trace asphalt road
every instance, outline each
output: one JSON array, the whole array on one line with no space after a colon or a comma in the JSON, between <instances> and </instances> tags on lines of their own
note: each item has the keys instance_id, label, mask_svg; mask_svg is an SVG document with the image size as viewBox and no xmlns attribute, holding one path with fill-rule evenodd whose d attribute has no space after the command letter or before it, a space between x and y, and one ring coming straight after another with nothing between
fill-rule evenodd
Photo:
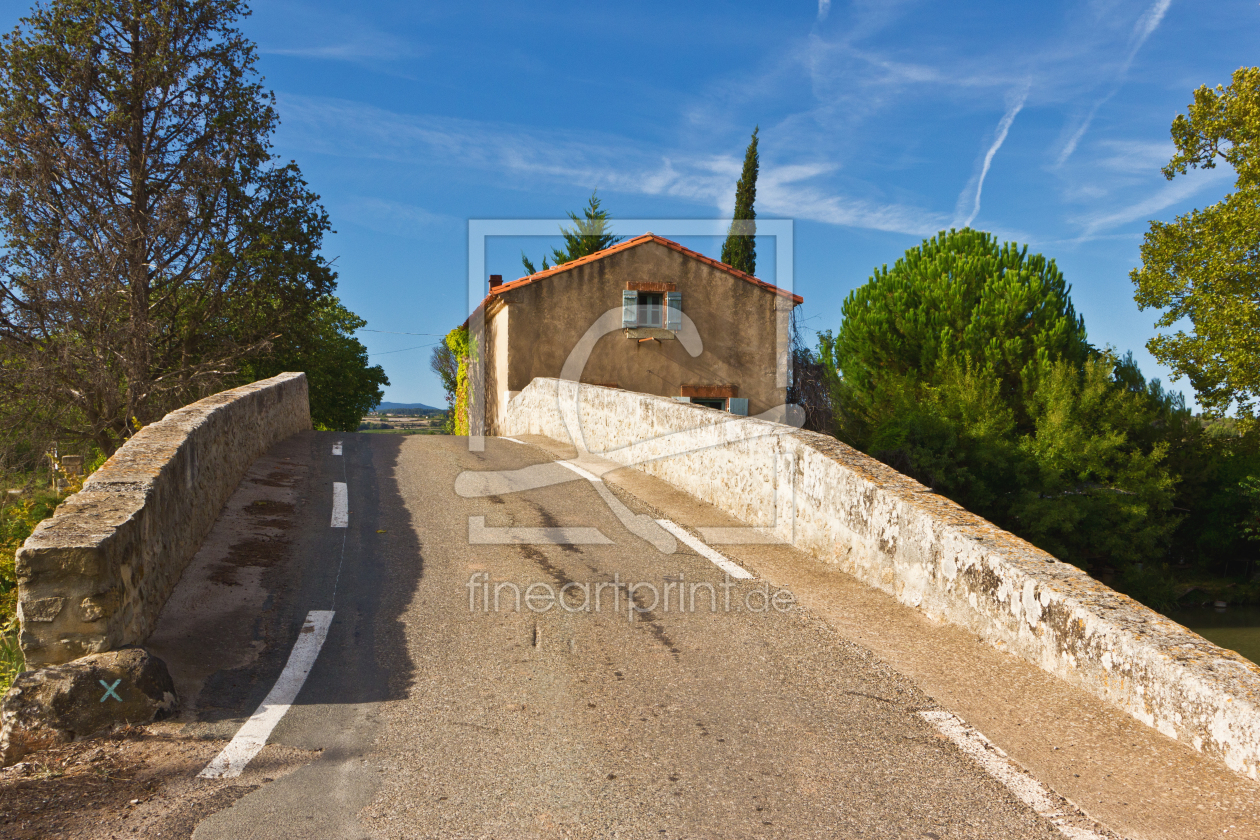
<instances>
[{"instance_id":1,"label":"asphalt road","mask_svg":"<svg viewBox=\"0 0 1260 840\"><path fill-rule=\"evenodd\" d=\"M539 467L536 474L561 481L537 489L465 498L454 491L460 473L547 465L555 456L536 446L489 438L480 454L455 437L313 434L289 445L296 465L283 481L294 499L275 522L288 559L231 591L257 594L251 616L238 611L216 638L186 633L202 660L224 659L198 676L193 731L230 738L271 689L310 610L335 611L327 639L297 699L268 742L321 753L313 762L250 793L199 824L195 838L544 837L605 838L1058 838L1063 837L917 714L936 706L911 683L782 592L758 579L736 582L682 542L668 555L627 528L591 481L558 465ZM470 544L470 533L478 540L596 535L567 528L598 529L604 544ZM348 485L348 528L331 528L334 481ZM671 515L613 487L630 514ZM208 597L184 597L189 611L216 609ZM232 648L251 645L254 653L237 657Z\"/></svg>"}]
</instances>

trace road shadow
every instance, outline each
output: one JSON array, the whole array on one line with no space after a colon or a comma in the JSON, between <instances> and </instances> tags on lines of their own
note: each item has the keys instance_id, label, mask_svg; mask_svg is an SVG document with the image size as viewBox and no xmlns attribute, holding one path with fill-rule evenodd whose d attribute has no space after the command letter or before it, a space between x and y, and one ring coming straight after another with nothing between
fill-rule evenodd
<instances>
[{"instance_id":1,"label":"road shadow","mask_svg":"<svg viewBox=\"0 0 1260 840\"><path fill-rule=\"evenodd\" d=\"M222 512L211 534L177 586L149 645L167 661L181 696L183 724L202 737L231 738L241 721L257 708L277 681L310 610L334 610L335 616L320 655L294 705L367 704L405 696L414 676L401 617L424 572L419 545L403 503L396 476L401 436L306 431L283 441L255 462ZM330 528L333 482L347 483L350 496L349 528ZM340 441L343 455L331 454Z\"/></svg>"}]
</instances>

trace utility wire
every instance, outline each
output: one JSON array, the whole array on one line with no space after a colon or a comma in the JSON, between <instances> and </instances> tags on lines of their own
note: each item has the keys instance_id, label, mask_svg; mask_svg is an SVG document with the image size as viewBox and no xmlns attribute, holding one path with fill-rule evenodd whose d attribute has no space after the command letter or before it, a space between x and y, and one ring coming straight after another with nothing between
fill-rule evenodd
<instances>
[{"instance_id":1,"label":"utility wire","mask_svg":"<svg viewBox=\"0 0 1260 840\"><path fill-rule=\"evenodd\" d=\"M422 333L400 332L361 328L357 331L361 331L392 334L401 335L420 336L433 337L444 337L446 334L430 334Z\"/></svg>"},{"instance_id":2,"label":"utility wire","mask_svg":"<svg viewBox=\"0 0 1260 840\"><path fill-rule=\"evenodd\" d=\"M400 349L400 350L378 352L378 353L369 354L369 357L409 351L434 346L441 342L436 342L423 345L417 347Z\"/></svg>"}]
</instances>

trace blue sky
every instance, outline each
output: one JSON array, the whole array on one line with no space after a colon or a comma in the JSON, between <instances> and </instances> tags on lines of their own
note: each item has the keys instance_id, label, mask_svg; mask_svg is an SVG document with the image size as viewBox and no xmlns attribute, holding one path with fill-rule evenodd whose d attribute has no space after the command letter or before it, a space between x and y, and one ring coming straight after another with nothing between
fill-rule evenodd
<instances>
[{"instance_id":1,"label":"blue sky","mask_svg":"<svg viewBox=\"0 0 1260 840\"><path fill-rule=\"evenodd\" d=\"M356 4L267 0L244 25L261 50L260 69L277 95L281 121L276 154L297 160L329 211L336 229L324 248L339 269L341 298L377 331L359 335L392 380L386 400L441 404L441 389L428 368L430 338L392 333L443 333L465 318L468 218L554 218L580 206L595 187L614 217L709 218L730 213L744 148L754 124L762 128L758 215L795 220L795 284L811 329L835 329L843 297L881 265L939 229L969 223L1052 256L1066 274L1094 344L1134 350L1147 374L1167 377L1144 350L1156 314L1137 311L1129 279L1147 223L1215 202L1233 183L1230 171L1196 172L1168 183L1158 171L1172 153L1167 129L1200 84L1227 83L1235 67L1260 63L1260 4L1237 0L1085 0L1081 2L850 2L566 4L373 2ZM487 272L519 277L522 243L536 260L553 242L498 241L490 250ZM716 257L720 239L687 242ZM29 4L4 3L14 23Z\"/></svg>"}]
</instances>

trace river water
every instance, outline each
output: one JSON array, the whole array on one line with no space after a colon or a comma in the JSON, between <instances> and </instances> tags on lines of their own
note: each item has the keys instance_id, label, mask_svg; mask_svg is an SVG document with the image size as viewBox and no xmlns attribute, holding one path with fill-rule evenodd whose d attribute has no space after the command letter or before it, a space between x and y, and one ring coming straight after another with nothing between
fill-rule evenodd
<instances>
[{"instance_id":1,"label":"river water","mask_svg":"<svg viewBox=\"0 0 1260 840\"><path fill-rule=\"evenodd\" d=\"M1210 607L1202 607L1180 610L1169 613L1168 617L1201 635L1217 645L1234 651L1256 663L1260 663L1260 607L1238 607L1231 606L1221 613Z\"/></svg>"}]
</instances>

